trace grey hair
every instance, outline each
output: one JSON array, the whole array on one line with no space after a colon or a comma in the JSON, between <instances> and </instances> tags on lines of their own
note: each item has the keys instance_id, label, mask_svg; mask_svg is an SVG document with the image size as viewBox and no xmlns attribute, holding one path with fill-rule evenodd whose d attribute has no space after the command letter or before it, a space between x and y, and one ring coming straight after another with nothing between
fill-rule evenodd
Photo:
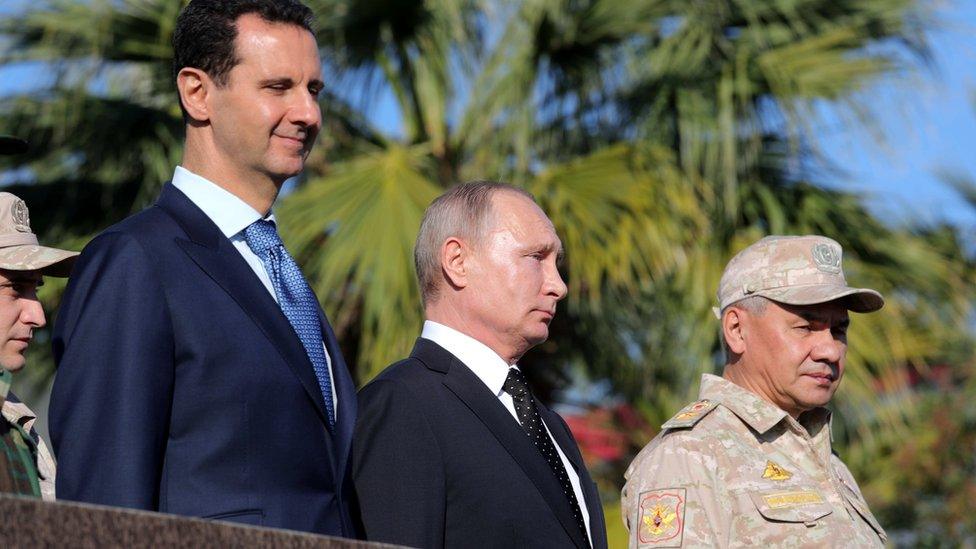
<instances>
[{"instance_id":1,"label":"grey hair","mask_svg":"<svg viewBox=\"0 0 976 549\"><path fill-rule=\"evenodd\" d=\"M739 300L728 305L722 310L721 317L724 318L724 314L729 308L733 307L745 310L756 316L762 316L766 311L770 300L762 296L757 296L753 295ZM719 338L725 355L726 363L732 356L732 352L727 343L724 336L724 329L720 323L719 332Z\"/></svg>"},{"instance_id":2,"label":"grey hair","mask_svg":"<svg viewBox=\"0 0 976 549\"><path fill-rule=\"evenodd\" d=\"M512 192L534 201L534 197L526 191L506 183L484 180L479 180L456 185L433 201L424 214L414 249L414 261L423 303L425 306L439 298L441 268L439 255L441 247L446 239L454 237L463 239L478 247L490 226L493 196L499 192Z\"/></svg>"}]
</instances>

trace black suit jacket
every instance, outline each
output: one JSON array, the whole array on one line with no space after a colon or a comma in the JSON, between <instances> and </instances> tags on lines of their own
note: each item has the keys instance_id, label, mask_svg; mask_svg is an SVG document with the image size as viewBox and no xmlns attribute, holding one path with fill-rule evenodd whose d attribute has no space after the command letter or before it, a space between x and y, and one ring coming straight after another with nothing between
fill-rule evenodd
<instances>
[{"instance_id":1,"label":"black suit jacket","mask_svg":"<svg viewBox=\"0 0 976 549\"><path fill-rule=\"evenodd\" d=\"M410 357L389 367L359 393L360 410L355 432L353 455L353 474L367 539L426 548L455 547L579 547L590 547L573 520L571 508L549 466L510 412L473 372L450 353L431 341L419 338ZM541 417L579 475L590 517L593 546L598 549L606 548L606 531L599 497L568 427L558 415L539 404Z\"/></svg>"},{"instance_id":2,"label":"black suit jacket","mask_svg":"<svg viewBox=\"0 0 976 549\"><path fill-rule=\"evenodd\" d=\"M58 461L57 490L58 498L352 537L357 533L349 508L352 495L349 454L356 411L355 389L330 326L320 311L324 341L331 357L337 397L338 422L334 436L327 431L324 401L309 359L286 316L233 245L198 207L171 184L165 186L156 205L104 231L86 247L75 267L62 302L54 332L54 353L58 367L50 407L50 430Z\"/></svg>"}]
</instances>

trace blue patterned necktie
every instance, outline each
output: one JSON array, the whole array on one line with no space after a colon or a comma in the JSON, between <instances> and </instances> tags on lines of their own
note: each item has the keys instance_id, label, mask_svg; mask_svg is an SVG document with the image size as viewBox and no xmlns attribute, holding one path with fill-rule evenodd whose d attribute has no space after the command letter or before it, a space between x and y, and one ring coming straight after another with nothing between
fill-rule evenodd
<instances>
[{"instance_id":1,"label":"blue patterned necktie","mask_svg":"<svg viewBox=\"0 0 976 549\"><path fill-rule=\"evenodd\" d=\"M325 402L330 432L334 431L335 416L331 382L323 342L316 298L295 262L284 247L273 222L261 219L248 226L244 231L246 241L251 250L261 259L270 278L281 309L298 336L312 365Z\"/></svg>"}]
</instances>

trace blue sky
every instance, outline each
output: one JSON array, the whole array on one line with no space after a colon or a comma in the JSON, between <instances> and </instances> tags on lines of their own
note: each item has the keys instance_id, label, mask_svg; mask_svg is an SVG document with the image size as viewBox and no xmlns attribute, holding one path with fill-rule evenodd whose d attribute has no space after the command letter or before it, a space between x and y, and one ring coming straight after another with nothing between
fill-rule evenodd
<instances>
[{"instance_id":1,"label":"blue sky","mask_svg":"<svg viewBox=\"0 0 976 549\"><path fill-rule=\"evenodd\" d=\"M940 180L940 173L948 172L976 179L976 155L972 152L976 139L976 32L976 0L957 0L946 4L937 12L940 27L929 35L934 61L933 69L912 75L895 75L879 81L863 94L876 114L882 142L875 133L845 122L828 110L824 120L817 127L817 144L829 160L842 170L820 180L826 185L863 194L873 211L891 223L930 223L947 220L968 229L971 235L976 228L976 210L963 203L960 197ZM0 94L25 92L43 83L46 75L36 66L23 65L0 70ZM386 129L397 129L398 117L390 99L380 94L372 111L376 125ZM26 4L21 0L0 0L0 15Z\"/></svg>"},{"instance_id":2,"label":"blue sky","mask_svg":"<svg viewBox=\"0 0 976 549\"><path fill-rule=\"evenodd\" d=\"M863 193L876 213L893 222L912 221L929 223L948 220L968 229L971 236L976 226L976 211L964 203L956 192L941 181L940 172L950 172L976 179L976 34L976 1L957 0L937 12L942 28L929 34L934 60L932 70L909 76L891 76L876 84L864 93L877 117L884 141L880 142L866 129L827 121L818 133L819 144L826 156L846 172L828 182L832 186Z\"/></svg>"}]
</instances>

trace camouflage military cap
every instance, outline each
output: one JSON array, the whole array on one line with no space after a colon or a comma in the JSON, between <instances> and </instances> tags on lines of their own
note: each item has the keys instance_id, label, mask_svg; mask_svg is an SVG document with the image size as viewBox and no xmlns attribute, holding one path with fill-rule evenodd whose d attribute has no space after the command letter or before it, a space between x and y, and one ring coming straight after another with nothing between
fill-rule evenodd
<instances>
[{"instance_id":1,"label":"camouflage military cap","mask_svg":"<svg viewBox=\"0 0 976 549\"><path fill-rule=\"evenodd\" d=\"M39 245L36 235L31 230L28 209L23 200L8 192L0 192L0 269L16 271L39 271L43 276L68 277L78 253Z\"/></svg>"},{"instance_id":2,"label":"camouflage military cap","mask_svg":"<svg viewBox=\"0 0 976 549\"><path fill-rule=\"evenodd\" d=\"M805 236L767 236L743 250L730 260L721 278L718 291L719 311L723 311L730 304L750 296L762 296L776 302L792 305L810 305L840 300L850 310L856 312L869 312L879 310L885 302L876 290L848 287L842 267L842 248L836 241L822 236L809 235Z\"/></svg>"},{"instance_id":3,"label":"camouflage military cap","mask_svg":"<svg viewBox=\"0 0 976 549\"><path fill-rule=\"evenodd\" d=\"M26 152L28 148L27 142L15 137L9 136L0 136L0 155L5 155L20 154Z\"/></svg>"}]
</instances>

